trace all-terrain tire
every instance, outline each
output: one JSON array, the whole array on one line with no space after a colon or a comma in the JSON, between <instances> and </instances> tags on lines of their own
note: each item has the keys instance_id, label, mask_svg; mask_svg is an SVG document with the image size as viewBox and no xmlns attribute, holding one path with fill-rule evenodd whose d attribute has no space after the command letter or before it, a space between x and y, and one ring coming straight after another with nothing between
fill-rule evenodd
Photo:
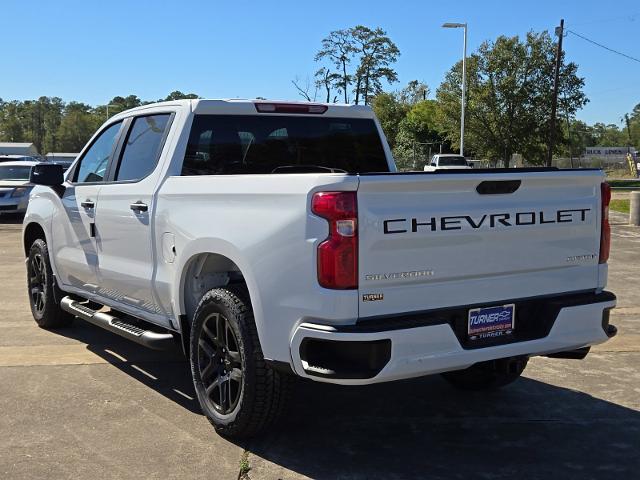
<instances>
[{"instance_id":1,"label":"all-terrain tire","mask_svg":"<svg viewBox=\"0 0 640 480\"><path fill-rule=\"evenodd\" d=\"M246 438L256 435L272 425L284 410L291 392L292 376L272 369L265 363L259 341L249 297L245 286L231 286L209 290L201 299L193 317L190 335L190 361L194 386L203 412L219 434L232 438Z\"/></svg>"},{"instance_id":2,"label":"all-terrain tire","mask_svg":"<svg viewBox=\"0 0 640 480\"><path fill-rule=\"evenodd\" d=\"M36 239L30 247L27 265L27 282L30 306L34 320L41 328L50 329L68 326L72 323L74 316L60 308L59 302L63 295L62 291L58 288L52 270L47 245L43 239Z\"/></svg>"},{"instance_id":3,"label":"all-terrain tire","mask_svg":"<svg viewBox=\"0 0 640 480\"><path fill-rule=\"evenodd\" d=\"M455 387L463 390L474 391L497 389L512 383L520 377L526 367L528 361L528 357L513 357L477 363L466 369L462 370L446 372L441 375L445 380Z\"/></svg>"}]
</instances>

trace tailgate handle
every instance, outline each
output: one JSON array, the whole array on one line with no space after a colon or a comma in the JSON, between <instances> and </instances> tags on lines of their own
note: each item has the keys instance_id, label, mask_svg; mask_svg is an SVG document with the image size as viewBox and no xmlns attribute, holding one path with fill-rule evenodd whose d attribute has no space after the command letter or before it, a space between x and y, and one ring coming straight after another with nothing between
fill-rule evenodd
<instances>
[{"instance_id":1,"label":"tailgate handle","mask_svg":"<svg viewBox=\"0 0 640 480\"><path fill-rule=\"evenodd\" d=\"M484 181L479 184L476 188L477 192L482 195L505 194L509 194L513 193L518 190L521 184L521 180L497 180L493 181Z\"/></svg>"}]
</instances>

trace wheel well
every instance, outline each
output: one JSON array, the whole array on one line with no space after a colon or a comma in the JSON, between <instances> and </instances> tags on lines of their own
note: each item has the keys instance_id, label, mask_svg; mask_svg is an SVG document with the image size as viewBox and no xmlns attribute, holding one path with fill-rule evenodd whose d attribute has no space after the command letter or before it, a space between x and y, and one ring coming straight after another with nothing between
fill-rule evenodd
<instances>
[{"instance_id":1,"label":"wheel well","mask_svg":"<svg viewBox=\"0 0 640 480\"><path fill-rule=\"evenodd\" d=\"M44 231L40 225L35 222L31 222L26 226L24 234L24 247L25 257L29 255L29 251L33 242L37 239L41 239L46 240L46 237Z\"/></svg>"},{"instance_id":2,"label":"wheel well","mask_svg":"<svg viewBox=\"0 0 640 480\"><path fill-rule=\"evenodd\" d=\"M244 276L236 264L228 258L222 255L211 253L201 253L191 258L185 268L182 280L182 311L186 316L189 324L202 297L207 291L213 288L225 286L229 284L233 284L246 283Z\"/></svg>"}]
</instances>

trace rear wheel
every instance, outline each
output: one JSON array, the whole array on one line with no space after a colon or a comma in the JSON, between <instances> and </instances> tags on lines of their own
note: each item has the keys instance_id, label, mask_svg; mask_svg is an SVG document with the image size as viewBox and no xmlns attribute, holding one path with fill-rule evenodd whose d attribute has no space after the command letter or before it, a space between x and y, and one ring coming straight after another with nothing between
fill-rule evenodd
<instances>
[{"instance_id":1,"label":"rear wheel","mask_svg":"<svg viewBox=\"0 0 640 480\"><path fill-rule=\"evenodd\" d=\"M505 386L512 383L520 377L528 362L528 357L511 357L509 358L501 359L477 363L466 369L443 373L442 376L447 382L459 389L475 391L495 389Z\"/></svg>"},{"instance_id":2,"label":"rear wheel","mask_svg":"<svg viewBox=\"0 0 640 480\"><path fill-rule=\"evenodd\" d=\"M195 389L203 412L219 433L234 438L248 437L256 434L270 426L283 410L289 394L291 378L287 375L273 370L265 363L259 343L250 303L246 290L242 287L213 288L203 296L195 312L191 330L190 347L190 362Z\"/></svg>"},{"instance_id":3,"label":"rear wheel","mask_svg":"<svg viewBox=\"0 0 640 480\"><path fill-rule=\"evenodd\" d=\"M69 326L73 320L73 316L61 309L58 301L61 297L61 293L56 284L52 271L46 242L42 239L36 239L30 247L27 265L27 281L31 311L35 321L40 327L48 329Z\"/></svg>"}]
</instances>

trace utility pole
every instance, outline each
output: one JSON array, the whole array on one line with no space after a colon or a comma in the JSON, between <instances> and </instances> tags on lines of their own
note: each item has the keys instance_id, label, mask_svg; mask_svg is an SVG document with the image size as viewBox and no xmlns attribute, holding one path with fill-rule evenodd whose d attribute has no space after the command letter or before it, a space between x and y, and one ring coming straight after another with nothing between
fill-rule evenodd
<instances>
[{"instance_id":1,"label":"utility pole","mask_svg":"<svg viewBox=\"0 0 640 480\"><path fill-rule=\"evenodd\" d=\"M562 45L564 26L564 19L561 19L559 27L556 27L555 32L558 37L558 43L556 59L554 85L552 103L552 108L550 121L549 142L546 166L550 167L552 163L553 152L555 140L556 118L559 83L559 77L562 53Z\"/></svg>"},{"instance_id":2,"label":"utility pole","mask_svg":"<svg viewBox=\"0 0 640 480\"><path fill-rule=\"evenodd\" d=\"M627 144L628 150L628 155L630 152L630 148L632 144L631 135L630 124L629 115L625 113L624 119L626 123L627 132L628 138Z\"/></svg>"}]
</instances>

